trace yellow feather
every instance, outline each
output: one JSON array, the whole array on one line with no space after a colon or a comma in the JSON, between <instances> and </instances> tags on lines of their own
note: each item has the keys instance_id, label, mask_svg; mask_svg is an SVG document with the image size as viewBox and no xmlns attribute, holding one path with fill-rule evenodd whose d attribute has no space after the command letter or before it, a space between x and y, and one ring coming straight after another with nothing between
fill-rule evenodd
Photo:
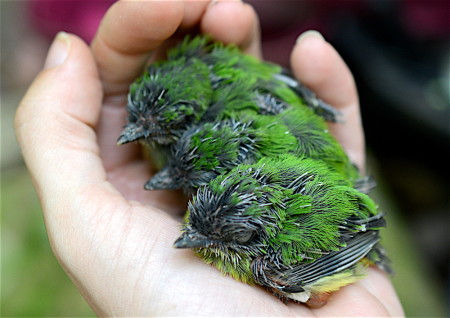
<instances>
[{"instance_id":1,"label":"yellow feather","mask_svg":"<svg viewBox=\"0 0 450 318\"><path fill-rule=\"evenodd\" d=\"M368 267L366 262L361 262L353 269L347 270L343 272L333 275L322 278L315 282L309 287L312 293L328 293L333 292L338 290L342 287L352 283L358 280L363 278L366 274L365 269Z\"/></svg>"},{"instance_id":2,"label":"yellow feather","mask_svg":"<svg viewBox=\"0 0 450 318\"><path fill-rule=\"evenodd\" d=\"M251 260L244 255L236 253L230 251L224 252L218 249L208 249L200 248L195 251L203 258L206 263L214 266L218 269L224 274L230 276L236 280L248 284L253 285L254 283L253 275L250 268Z\"/></svg>"}]
</instances>

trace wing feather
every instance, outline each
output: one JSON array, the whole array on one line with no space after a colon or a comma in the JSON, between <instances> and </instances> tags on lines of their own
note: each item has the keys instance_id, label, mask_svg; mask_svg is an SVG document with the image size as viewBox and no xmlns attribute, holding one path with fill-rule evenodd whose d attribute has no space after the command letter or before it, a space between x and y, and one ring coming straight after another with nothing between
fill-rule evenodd
<instances>
[{"instance_id":1,"label":"wing feather","mask_svg":"<svg viewBox=\"0 0 450 318\"><path fill-rule=\"evenodd\" d=\"M346 246L337 251L331 252L319 258L312 263L291 266L283 268L270 262L265 263L265 260L255 260L252 265L252 270L256 281L261 284L270 287L275 288L284 292L297 292L302 291L305 286L310 285L317 281L323 277L330 276L351 268L367 255L380 240L377 230L364 232L356 233L353 238L347 241Z\"/></svg>"}]
</instances>

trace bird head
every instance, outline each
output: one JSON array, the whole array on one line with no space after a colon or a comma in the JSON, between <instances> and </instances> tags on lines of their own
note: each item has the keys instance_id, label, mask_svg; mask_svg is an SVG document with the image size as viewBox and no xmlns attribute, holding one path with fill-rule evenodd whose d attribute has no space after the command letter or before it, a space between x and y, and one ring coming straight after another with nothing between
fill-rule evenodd
<instances>
[{"instance_id":1,"label":"bird head","mask_svg":"<svg viewBox=\"0 0 450 318\"><path fill-rule=\"evenodd\" d=\"M182 61L166 61L150 65L145 73L130 86L127 108L129 115L127 124L118 140L118 144L144 139L148 142L154 142L165 145L173 143L189 125L198 121L205 111L209 103L211 91L208 75L208 67L197 60L186 64Z\"/></svg>"},{"instance_id":2,"label":"bird head","mask_svg":"<svg viewBox=\"0 0 450 318\"><path fill-rule=\"evenodd\" d=\"M199 188L195 197L190 201L188 206L189 214L188 222L181 237L177 239L174 245L178 248L208 248L216 251L237 252L250 252L254 255L264 248L271 227L275 226L276 222L272 204L264 191L264 186L257 184L257 180L238 174L233 174L226 176L220 176L210 182L208 186Z\"/></svg>"},{"instance_id":3,"label":"bird head","mask_svg":"<svg viewBox=\"0 0 450 318\"><path fill-rule=\"evenodd\" d=\"M196 164L199 158L203 158L205 162L208 162L208 158L205 159L203 152L199 151L199 147L195 144L194 139L201 143L196 136L202 133L205 128L205 124L192 126L183 133L177 142L172 145L170 149L170 158L166 166L154 175L145 185L145 190L179 189L183 189L187 195L193 195L195 190L200 186L205 185L212 179L219 174L213 170L213 166L208 169L204 169Z\"/></svg>"},{"instance_id":4,"label":"bird head","mask_svg":"<svg viewBox=\"0 0 450 318\"><path fill-rule=\"evenodd\" d=\"M250 128L251 122L239 122L235 120L220 120L212 123L204 123L190 127L181 136L178 141L171 146L171 152L170 159L167 165L152 178L145 186L146 190L165 189L178 189L182 188L187 194L192 195L197 188L208 184L211 180L219 175L229 171L240 163L251 162L255 160L257 150L255 145L256 139L254 131Z\"/></svg>"},{"instance_id":5,"label":"bird head","mask_svg":"<svg viewBox=\"0 0 450 318\"><path fill-rule=\"evenodd\" d=\"M165 98L166 90L162 86L155 82L151 82L146 84L142 82L138 82L132 85L128 98L127 110L129 115L127 124L119 137L117 142L119 145L138 140L144 140L148 142L154 141L160 144L169 144L175 140L171 130L171 126L175 126L175 122L166 122L161 114L165 109L169 107Z\"/></svg>"}]
</instances>

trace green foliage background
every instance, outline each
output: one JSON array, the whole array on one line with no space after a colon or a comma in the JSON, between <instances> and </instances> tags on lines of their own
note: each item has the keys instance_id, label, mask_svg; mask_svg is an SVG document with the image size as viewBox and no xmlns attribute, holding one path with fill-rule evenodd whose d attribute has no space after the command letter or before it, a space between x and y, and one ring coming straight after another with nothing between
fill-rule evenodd
<instances>
[{"instance_id":1,"label":"green foliage background","mask_svg":"<svg viewBox=\"0 0 450 318\"><path fill-rule=\"evenodd\" d=\"M58 263L52 252L47 236L37 195L33 187L28 173L24 167L21 167L2 172L1 189L1 317L13 316L20 317L68 317L95 316L89 307Z\"/></svg>"}]
</instances>

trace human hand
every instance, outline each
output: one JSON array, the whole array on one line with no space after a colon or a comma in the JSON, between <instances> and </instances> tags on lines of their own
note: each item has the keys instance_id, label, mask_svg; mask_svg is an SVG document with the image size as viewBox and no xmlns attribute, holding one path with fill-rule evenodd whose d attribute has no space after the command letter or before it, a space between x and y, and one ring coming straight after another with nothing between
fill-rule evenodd
<instances>
[{"instance_id":1,"label":"human hand","mask_svg":"<svg viewBox=\"0 0 450 318\"><path fill-rule=\"evenodd\" d=\"M90 48L74 35L59 35L50 50L45 69L39 74L23 99L16 115L17 136L42 204L47 230L53 250L59 261L96 313L103 316L173 316L177 315L208 316L338 316L397 316L402 314L401 306L386 275L372 268L367 278L343 288L332 296L328 304L316 310L296 303L284 304L262 288L247 285L224 276L216 269L205 264L189 250L176 250L171 246L180 233L180 222L184 207L183 197L172 191L144 191L142 186L149 177L151 169L141 155L139 145L133 144L117 147L116 142L126 119L125 105L128 86L141 71L152 51L155 58L185 32L200 30L211 34L218 40L237 43L248 53L260 56L257 19L252 8L239 2L219 2L211 6L206 2L117 2L106 15ZM352 159L362 168L364 161L364 145L356 90L350 72L332 47L322 39L311 35L303 38L294 48L292 58L294 72L302 82L317 92L324 100L340 109L344 115L345 125L332 125L332 130L347 150Z\"/></svg>"}]
</instances>

